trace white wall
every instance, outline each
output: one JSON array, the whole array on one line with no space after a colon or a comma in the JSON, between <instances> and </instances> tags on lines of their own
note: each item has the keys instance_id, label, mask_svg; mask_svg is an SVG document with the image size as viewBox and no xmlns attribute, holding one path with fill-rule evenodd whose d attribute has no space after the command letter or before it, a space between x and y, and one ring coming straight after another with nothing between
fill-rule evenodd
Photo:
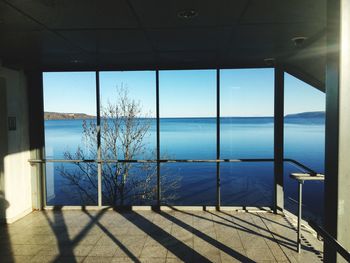
<instances>
[{"instance_id":1,"label":"white wall","mask_svg":"<svg viewBox=\"0 0 350 263\"><path fill-rule=\"evenodd\" d=\"M2 214L2 220L10 223L18 219L32 210L31 189L31 167L27 160L30 159L29 140L28 106L27 101L27 88L25 76L23 72L0 67L0 76L1 80L0 89L5 89L5 92L0 92L0 94L6 94L6 100L2 99L6 104L6 106L3 105L0 109L6 107L5 110L0 111L0 125L2 125L2 131L7 130L7 134L0 139L0 143L2 148L0 152L0 161L3 165L2 182L2 202L6 204ZM16 117L16 130L12 131L8 130L7 117Z\"/></svg>"}]
</instances>

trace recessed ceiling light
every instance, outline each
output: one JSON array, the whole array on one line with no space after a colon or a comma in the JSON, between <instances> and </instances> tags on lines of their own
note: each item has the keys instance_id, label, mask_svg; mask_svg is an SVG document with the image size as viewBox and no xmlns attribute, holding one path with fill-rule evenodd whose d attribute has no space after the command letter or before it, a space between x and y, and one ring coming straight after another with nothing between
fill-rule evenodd
<instances>
[{"instance_id":1,"label":"recessed ceiling light","mask_svg":"<svg viewBox=\"0 0 350 263\"><path fill-rule=\"evenodd\" d=\"M299 47L303 45L303 44L307 38L302 36L297 36L299 37L295 37L291 39L294 43L295 45L295 46Z\"/></svg>"},{"instance_id":2,"label":"recessed ceiling light","mask_svg":"<svg viewBox=\"0 0 350 263\"><path fill-rule=\"evenodd\" d=\"M196 10L192 9L184 9L186 10L182 10L177 13L177 15L179 18L188 20L192 19L197 16L198 16L198 12Z\"/></svg>"},{"instance_id":3,"label":"recessed ceiling light","mask_svg":"<svg viewBox=\"0 0 350 263\"><path fill-rule=\"evenodd\" d=\"M69 62L76 64L83 62L82 61L77 59L73 59Z\"/></svg>"}]
</instances>

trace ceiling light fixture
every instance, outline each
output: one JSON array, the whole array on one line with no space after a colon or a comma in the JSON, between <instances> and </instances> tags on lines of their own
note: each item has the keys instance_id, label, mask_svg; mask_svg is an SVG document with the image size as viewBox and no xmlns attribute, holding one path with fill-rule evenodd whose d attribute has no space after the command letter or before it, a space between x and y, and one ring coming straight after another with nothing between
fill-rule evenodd
<instances>
[{"instance_id":1,"label":"ceiling light fixture","mask_svg":"<svg viewBox=\"0 0 350 263\"><path fill-rule=\"evenodd\" d=\"M294 43L296 47L298 47L302 46L307 38L302 36L298 36L300 37L295 37L291 39Z\"/></svg>"},{"instance_id":2,"label":"ceiling light fixture","mask_svg":"<svg viewBox=\"0 0 350 263\"><path fill-rule=\"evenodd\" d=\"M179 18L188 20L192 19L197 16L198 16L198 12L196 10L192 9L186 9L184 10L178 11L177 15Z\"/></svg>"},{"instance_id":3,"label":"ceiling light fixture","mask_svg":"<svg viewBox=\"0 0 350 263\"><path fill-rule=\"evenodd\" d=\"M70 62L74 64L77 64L83 62L80 60L76 59L72 59Z\"/></svg>"}]
</instances>

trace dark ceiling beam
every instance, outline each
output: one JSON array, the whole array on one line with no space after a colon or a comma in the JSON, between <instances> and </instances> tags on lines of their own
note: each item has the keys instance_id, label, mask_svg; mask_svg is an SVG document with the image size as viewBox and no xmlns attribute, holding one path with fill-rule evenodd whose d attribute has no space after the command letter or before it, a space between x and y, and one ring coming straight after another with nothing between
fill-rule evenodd
<instances>
[{"instance_id":1,"label":"dark ceiling beam","mask_svg":"<svg viewBox=\"0 0 350 263\"><path fill-rule=\"evenodd\" d=\"M190 25L182 26L184 25L178 26L156 26L142 27L146 30L174 30L205 29L214 29L227 28L231 28L237 24L221 24L219 25ZM66 28L56 27L50 29L59 32L82 31L137 31L141 28L121 27L79 27L73 28L75 27ZM299 25L301 26L305 24L305 22L273 22L275 23L267 22L240 22L239 25L242 26L253 26L260 25L258 26L281 25Z\"/></svg>"},{"instance_id":2,"label":"dark ceiling beam","mask_svg":"<svg viewBox=\"0 0 350 263\"><path fill-rule=\"evenodd\" d=\"M58 66L46 66L41 68L41 71L46 72L61 72L84 71L96 71L94 70L103 71L134 71L161 70L214 70L218 67L214 67L211 62L205 63L199 63L197 64L169 63L165 63L158 65L151 64L145 65L141 65L135 64L127 65L123 64L121 65L117 65L101 66L97 67L94 65L74 66L74 65L67 67L66 65ZM221 64L218 69L245 69L249 68L253 69L258 68L272 68L263 63L258 64L254 63L245 63L241 62L239 63L225 64Z\"/></svg>"}]
</instances>

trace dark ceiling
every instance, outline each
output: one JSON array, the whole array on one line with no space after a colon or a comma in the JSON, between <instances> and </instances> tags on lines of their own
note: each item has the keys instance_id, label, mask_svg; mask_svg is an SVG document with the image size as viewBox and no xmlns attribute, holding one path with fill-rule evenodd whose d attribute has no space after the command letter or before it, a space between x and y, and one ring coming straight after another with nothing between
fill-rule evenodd
<instances>
[{"instance_id":1,"label":"dark ceiling","mask_svg":"<svg viewBox=\"0 0 350 263\"><path fill-rule=\"evenodd\" d=\"M291 1L273 0L114 0L12 0L6 1L0 0L0 57L4 65L16 68L50 70L134 69L174 68L259 67L267 66L263 59L273 57L279 63L284 65L289 72L322 89L324 84L326 5L325 0L295 0ZM191 19L178 18L178 11L193 9L199 14ZM301 47L296 47L291 39L298 36L304 36L308 38Z\"/></svg>"}]
</instances>

